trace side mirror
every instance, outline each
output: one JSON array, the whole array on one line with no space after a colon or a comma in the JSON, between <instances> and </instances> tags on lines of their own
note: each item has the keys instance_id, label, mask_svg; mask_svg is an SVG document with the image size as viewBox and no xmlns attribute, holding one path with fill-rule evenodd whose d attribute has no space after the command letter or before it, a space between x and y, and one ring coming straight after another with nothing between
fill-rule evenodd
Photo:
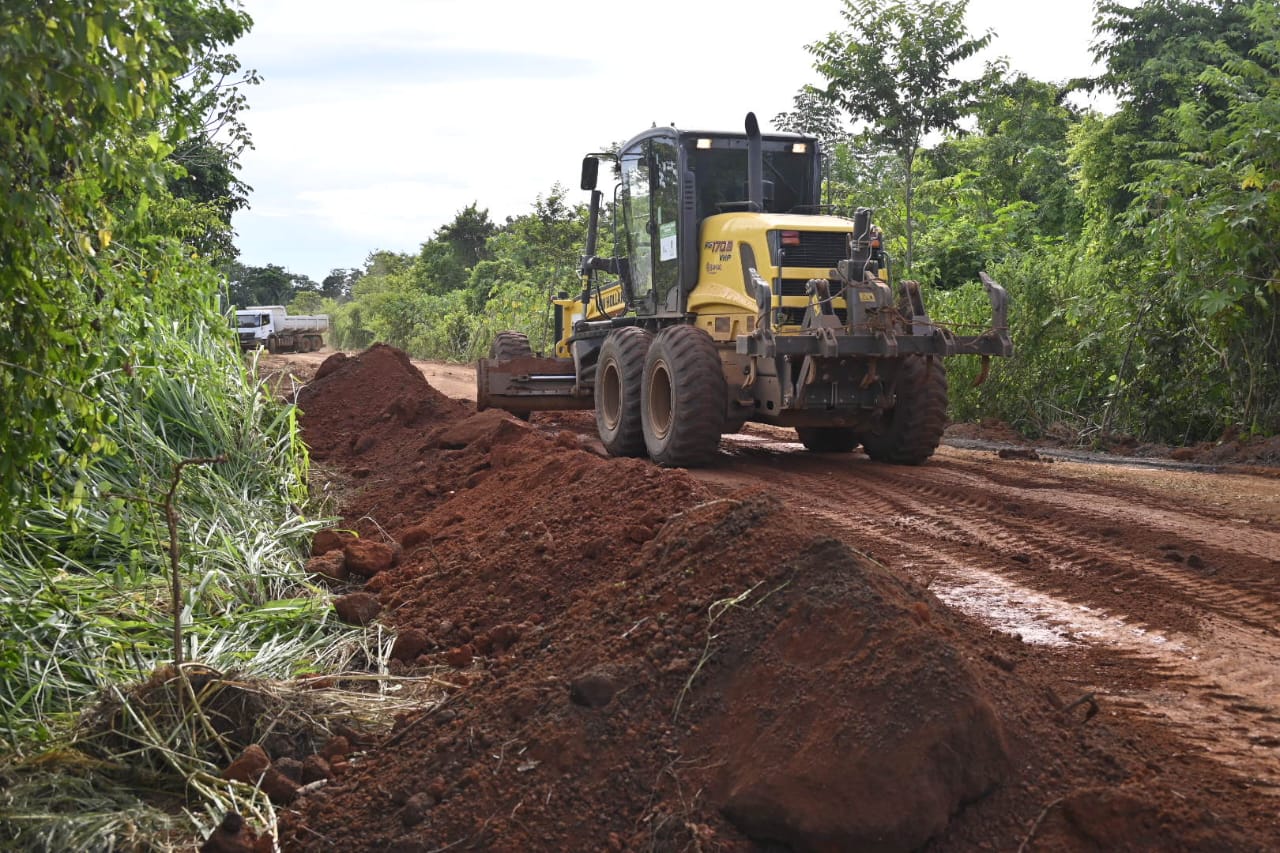
<instances>
[{"instance_id":1,"label":"side mirror","mask_svg":"<svg viewBox=\"0 0 1280 853\"><path fill-rule=\"evenodd\" d=\"M580 187L583 190L595 190L597 186L599 165L598 159L593 156L588 156L583 159Z\"/></svg>"}]
</instances>

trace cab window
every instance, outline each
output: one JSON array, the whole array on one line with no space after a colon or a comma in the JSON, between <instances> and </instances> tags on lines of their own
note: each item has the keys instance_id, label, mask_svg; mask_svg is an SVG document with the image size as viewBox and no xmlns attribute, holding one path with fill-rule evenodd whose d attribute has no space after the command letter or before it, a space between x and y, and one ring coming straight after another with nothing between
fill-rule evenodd
<instances>
[{"instance_id":1,"label":"cab window","mask_svg":"<svg viewBox=\"0 0 1280 853\"><path fill-rule=\"evenodd\" d=\"M621 155L625 219L632 284L632 298L643 313L651 313L666 302L667 295L679 282L679 180L678 149L672 140L648 139Z\"/></svg>"}]
</instances>

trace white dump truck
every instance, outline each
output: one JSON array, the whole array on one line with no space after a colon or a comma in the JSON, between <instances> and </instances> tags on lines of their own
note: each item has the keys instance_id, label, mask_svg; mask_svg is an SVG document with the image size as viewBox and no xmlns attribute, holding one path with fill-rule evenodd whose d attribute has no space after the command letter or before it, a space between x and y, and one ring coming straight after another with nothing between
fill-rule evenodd
<instances>
[{"instance_id":1,"label":"white dump truck","mask_svg":"<svg viewBox=\"0 0 1280 853\"><path fill-rule=\"evenodd\" d=\"M309 352L319 350L324 344L324 336L329 328L329 315L299 315L289 316L284 306L272 305L268 306L251 306L236 310L236 322L241 349L262 347L273 353L284 351Z\"/></svg>"}]
</instances>

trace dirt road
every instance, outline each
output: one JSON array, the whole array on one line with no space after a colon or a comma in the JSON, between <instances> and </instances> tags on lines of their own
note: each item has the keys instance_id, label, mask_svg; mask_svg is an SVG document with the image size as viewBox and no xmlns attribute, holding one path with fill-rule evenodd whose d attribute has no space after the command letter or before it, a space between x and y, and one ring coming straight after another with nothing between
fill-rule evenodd
<instances>
[{"instance_id":1,"label":"dirt road","mask_svg":"<svg viewBox=\"0 0 1280 853\"><path fill-rule=\"evenodd\" d=\"M999 460L994 454L944 448L927 466L907 469L878 465L856 455L834 466L831 458L804 453L798 444L754 436L734 436L724 440L725 463L696 476L724 486L766 485L811 523L911 575L948 604L1039 649L1047 663L1056 660L1077 692L1106 697L1110 709L1160 725L1187 745L1250 779L1258 791L1280 792L1280 482L1266 477L1153 471L1074 464Z\"/></svg>"},{"instance_id":2,"label":"dirt road","mask_svg":"<svg viewBox=\"0 0 1280 853\"><path fill-rule=\"evenodd\" d=\"M1151 470L1123 466L998 459L995 453L944 447L932 462L916 469L879 465L858 454L841 457L806 453L787 430L749 427L747 433L724 438L720 462L693 475L728 490L751 486L766 487L814 527L910 574L945 602L1003 632L1014 634L1063 666L1067 684L1109 699L1109 706L1162 725L1188 745L1252 779L1259 790L1280 794L1280 480L1267 476ZM474 370L470 366L413 360L429 383L448 397L475 400ZM312 372L329 353L284 355L287 362ZM592 431L589 419L577 415L558 419L585 435Z\"/></svg>"},{"instance_id":3,"label":"dirt road","mask_svg":"<svg viewBox=\"0 0 1280 853\"><path fill-rule=\"evenodd\" d=\"M1271 471L1226 474L1000 457L993 451L944 447L924 466L908 468L876 464L860 454L827 455L806 453L788 430L749 426L744 433L723 438L719 460L691 476L723 496L759 490L781 501L788 520L835 539L920 584L965 619L1016 640L1018 673L1050 687L1047 702L1059 707L1077 700L1130 736L1120 748L1180 798L1179 785L1219 803L1242 803L1256 832L1280 841L1280 482ZM413 362L433 387L454 398L474 400L474 373L466 366ZM595 431L590 413L535 414L533 426L550 434L576 433L586 446ZM301 374L312 371L327 355L280 356ZM965 850L974 836L959 834L948 843ZM1000 653L991 658L1000 669L1016 665Z\"/></svg>"}]
</instances>

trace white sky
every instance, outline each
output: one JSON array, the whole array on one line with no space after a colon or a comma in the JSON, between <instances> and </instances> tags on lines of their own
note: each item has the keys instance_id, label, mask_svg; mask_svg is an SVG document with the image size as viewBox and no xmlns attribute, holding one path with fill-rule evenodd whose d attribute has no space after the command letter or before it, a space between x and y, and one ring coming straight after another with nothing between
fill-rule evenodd
<instances>
[{"instance_id":1,"label":"white sky","mask_svg":"<svg viewBox=\"0 0 1280 853\"><path fill-rule=\"evenodd\" d=\"M587 200L577 186L582 155L659 123L685 128L740 129L746 112L754 111L766 127L805 83L820 83L804 46L843 26L839 0L780 0L774 3L680 0L604 3L586 0L242 0L255 22L251 33L233 48L246 68L257 69L264 83L247 91L251 107L246 116L256 147L244 155L241 177L253 188L251 207L234 218L243 264L276 264L319 281L334 267L359 267L373 249L413 252L464 207L476 201L496 223L525 213L558 182L569 189L570 202ZM1092 0L970 0L968 20L971 33L997 32L982 60L1007 56L1012 68L1044 80L1063 80L1091 73Z\"/></svg>"}]
</instances>

